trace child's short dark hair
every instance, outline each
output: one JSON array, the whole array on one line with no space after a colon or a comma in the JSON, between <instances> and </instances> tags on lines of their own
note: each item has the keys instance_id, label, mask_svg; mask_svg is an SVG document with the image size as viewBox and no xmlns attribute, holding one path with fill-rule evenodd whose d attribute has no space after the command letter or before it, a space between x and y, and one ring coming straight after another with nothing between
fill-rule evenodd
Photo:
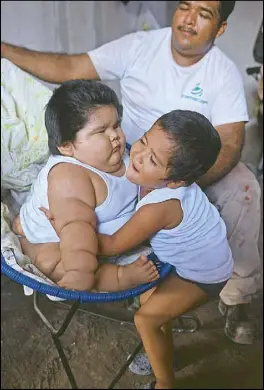
<instances>
[{"instance_id":1,"label":"child's short dark hair","mask_svg":"<svg viewBox=\"0 0 264 390\"><path fill-rule=\"evenodd\" d=\"M208 119L203 115L193 111L185 110L174 110L160 117L156 122L169 137L175 146L172 149L168 164L169 174L167 179L175 181L184 181L189 185L196 181L210 169L216 161L221 148L221 141L218 133Z\"/></svg>"},{"instance_id":2,"label":"child's short dark hair","mask_svg":"<svg viewBox=\"0 0 264 390\"><path fill-rule=\"evenodd\" d=\"M74 142L77 134L89 121L89 114L99 107L113 105L116 109L120 120L122 113L122 107L119 102L116 93L109 87L97 81L85 80L71 80L64 83L54 91L46 107L45 116L45 124L48 134L48 142L50 153L54 155L59 154L58 146L62 146L65 142Z\"/></svg>"}]
</instances>

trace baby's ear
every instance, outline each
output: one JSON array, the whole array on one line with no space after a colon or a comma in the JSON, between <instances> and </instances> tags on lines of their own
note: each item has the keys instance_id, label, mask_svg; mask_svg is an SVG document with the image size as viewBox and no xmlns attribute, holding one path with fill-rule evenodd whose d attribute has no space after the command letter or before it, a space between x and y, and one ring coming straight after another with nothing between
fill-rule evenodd
<instances>
[{"instance_id":1,"label":"baby's ear","mask_svg":"<svg viewBox=\"0 0 264 390\"><path fill-rule=\"evenodd\" d=\"M175 189L181 187L187 186L187 183L184 181L171 181L167 183L167 187L173 189Z\"/></svg>"},{"instance_id":2,"label":"baby's ear","mask_svg":"<svg viewBox=\"0 0 264 390\"><path fill-rule=\"evenodd\" d=\"M57 147L60 153L65 156L72 157L73 155L73 144L69 142L66 143L61 146L59 146Z\"/></svg>"}]
</instances>

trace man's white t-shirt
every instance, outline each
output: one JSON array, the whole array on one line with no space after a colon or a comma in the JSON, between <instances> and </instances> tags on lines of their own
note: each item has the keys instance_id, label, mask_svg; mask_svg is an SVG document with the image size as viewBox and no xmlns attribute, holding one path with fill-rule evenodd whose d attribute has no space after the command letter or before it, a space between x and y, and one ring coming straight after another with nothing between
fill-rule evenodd
<instances>
[{"instance_id":1,"label":"man's white t-shirt","mask_svg":"<svg viewBox=\"0 0 264 390\"><path fill-rule=\"evenodd\" d=\"M242 78L236 66L220 49L215 46L197 63L188 67L179 66L174 60L171 50L171 27L152 31L132 33L88 52L99 76L102 81L120 79L122 102L124 110L122 124L128 143L132 143L143 135L161 115L176 109L186 109L198 112L206 116L214 126L235 122L248 121L247 109Z\"/></svg>"}]
</instances>

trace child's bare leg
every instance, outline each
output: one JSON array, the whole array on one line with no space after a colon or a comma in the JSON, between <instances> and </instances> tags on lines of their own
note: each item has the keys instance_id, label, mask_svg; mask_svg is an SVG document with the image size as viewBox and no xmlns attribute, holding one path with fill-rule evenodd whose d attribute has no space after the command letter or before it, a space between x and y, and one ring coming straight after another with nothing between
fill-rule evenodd
<instances>
[{"instance_id":1,"label":"child's bare leg","mask_svg":"<svg viewBox=\"0 0 264 390\"><path fill-rule=\"evenodd\" d=\"M96 286L95 286L98 291L107 291L111 292L115 291L119 291L131 288L141 284L157 280L159 276L157 269L153 262L149 260L144 256L140 256L136 261L130 264L124 266L120 266L112 264L107 264L100 265L96 273Z\"/></svg>"},{"instance_id":2,"label":"child's bare leg","mask_svg":"<svg viewBox=\"0 0 264 390\"><path fill-rule=\"evenodd\" d=\"M140 308L135 315L135 323L142 340L146 352L150 361L156 380L156 384L155 388L164 389L172 389L175 385L175 381L173 363L173 349L171 321L199 303L200 304L207 300L207 295L195 284L182 280L172 273L160 284Z\"/></svg>"},{"instance_id":3,"label":"child's bare leg","mask_svg":"<svg viewBox=\"0 0 264 390\"><path fill-rule=\"evenodd\" d=\"M64 273L60 259L60 252L59 243L32 244L23 236L20 240L22 251L25 255L29 256L33 263L43 274L47 276L52 280L56 282L61 279Z\"/></svg>"}]
</instances>

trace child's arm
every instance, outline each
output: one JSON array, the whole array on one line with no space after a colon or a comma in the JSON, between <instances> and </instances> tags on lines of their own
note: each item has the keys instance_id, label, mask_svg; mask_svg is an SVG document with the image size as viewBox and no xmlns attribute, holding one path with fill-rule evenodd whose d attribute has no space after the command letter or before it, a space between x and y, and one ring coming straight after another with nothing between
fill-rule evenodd
<instances>
[{"instance_id":1,"label":"child's arm","mask_svg":"<svg viewBox=\"0 0 264 390\"><path fill-rule=\"evenodd\" d=\"M183 212L181 206L180 201L176 199L172 199L164 202L145 205L140 208L125 225L112 235L98 234L99 246L99 250L100 254L110 256L123 253L124 252L135 247L143 242L161 229L170 229L179 225L183 217Z\"/></svg>"},{"instance_id":2,"label":"child's arm","mask_svg":"<svg viewBox=\"0 0 264 390\"><path fill-rule=\"evenodd\" d=\"M94 276L98 266L96 255L98 250L98 243L96 233L95 197L94 188L89 178L88 173L84 168L73 164L62 163L55 166L51 171L48 178L48 195L50 210L54 218L54 227L60 239L60 249L62 265L65 273L58 285L65 288L83 290L92 289L94 282Z\"/></svg>"}]
</instances>

